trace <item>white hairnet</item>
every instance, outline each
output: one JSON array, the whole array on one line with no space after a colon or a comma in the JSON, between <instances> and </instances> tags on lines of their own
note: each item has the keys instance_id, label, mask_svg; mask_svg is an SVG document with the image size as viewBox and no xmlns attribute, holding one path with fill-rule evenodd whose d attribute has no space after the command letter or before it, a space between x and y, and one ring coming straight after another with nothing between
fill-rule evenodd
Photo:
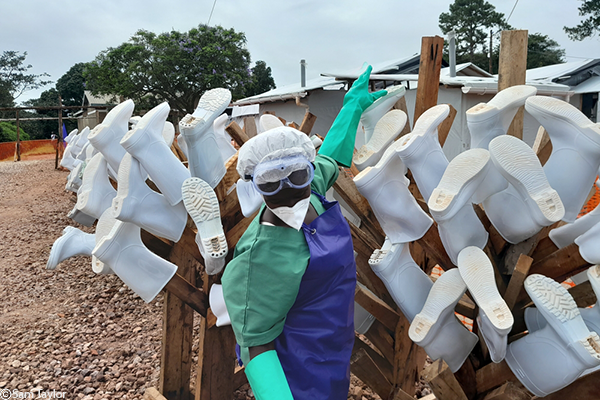
<instances>
[{"instance_id":1,"label":"white hairnet","mask_svg":"<svg viewBox=\"0 0 600 400\"><path fill-rule=\"evenodd\" d=\"M290 127L283 126L268 130L250 139L240 148L238 157L237 170L241 178L248 181L253 174L254 169L259 163L285 157L301 155L307 158L310 162L314 161L316 152L313 144L306 134Z\"/></svg>"}]
</instances>

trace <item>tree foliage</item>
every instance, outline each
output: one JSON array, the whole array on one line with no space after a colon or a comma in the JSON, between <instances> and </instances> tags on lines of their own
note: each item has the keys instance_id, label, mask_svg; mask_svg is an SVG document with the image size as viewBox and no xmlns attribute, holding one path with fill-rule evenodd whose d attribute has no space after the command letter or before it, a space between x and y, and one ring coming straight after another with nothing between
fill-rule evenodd
<instances>
[{"instance_id":1,"label":"tree foliage","mask_svg":"<svg viewBox=\"0 0 600 400\"><path fill-rule=\"evenodd\" d=\"M246 86L251 82L250 71L250 55L246 47L246 39L243 33L217 26L200 25L187 32L174 31L158 34L140 29L129 41L115 48L110 48L102 52L87 67L84 73L87 88L95 94L118 95L133 99L137 104L145 102L152 105L162 101L168 101L172 107L190 113L195 109L201 95L207 90L218 87L225 87L231 90L234 99L244 96Z\"/></svg>"},{"instance_id":2,"label":"tree foliage","mask_svg":"<svg viewBox=\"0 0 600 400\"><path fill-rule=\"evenodd\" d=\"M259 60L251 70L251 82L247 87L245 92L245 96L249 97L263 93L276 88L275 82L271 75L271 68L267 66L266 62Z\"/></svg>"},{"instance_id":3,"label":"tree foliage","mask_svg":"<svg viewBox=\"0 0 600 400\"><path fill-rule=\"evenodd\" d=\"M565 62L565 50L560 48L557 42L546 35L540 33L528 34L527 69L537 68L543 66L556 64Z\"/></svg>"},{"instance_id":4,"label":"tree foliage","mask_svg":"<svg viewBox=\"0 0 600 400\"><path fill-rule=\"evenodd\" d=\"M85 88L85 79L83 74L87 64L85 63L77 63L70 68L63 76L56 81L56 88L61 96L63 105L81 105Z\"/></svg>"},{"instance_id":5,"label":"tree foliage","mask_svg":"<svg viewBox=\"0 0 600 400\"><path fill-rule=\"evenodd\" d=\"M600 0L582 0L583 4L578 8L580 17L586 17L581 23L574 27L565 27L563 28L567 35L570 39L580 41L586 38L591 37L600 32Z\"/></svg>"},{"instance_id":6,"label":"tree foliage","mask_svg":"<svg viewBox=\"0 0 600 400\"><path fill-rule=\"evenodd\" d=\"M27 72L33 65L25 64L25 60L27 56L27 52L20 53L16 51L4 51L0 57L0 101L5 105L12 106L17 98L26 91L42 87L52 82L42 80L43 77L50 76L46 73L40 74L32 74Z\"/></svg>"},{"instance_id":7,"label":"tree foliage","mask_svg":"<svg viewBox=\"0 0 600 400\"><path fill-rule=\"evenodd\" d=\"M488 37L490 29L508 29L509 27L504 18L504 14L496 12L493 5L484 0L456 0L449 7L449 12L440 14L439 19L439 26L444 35L453 30L455 30L457 42L456 50L457 60L460 58L473 62L476 52L480 51L485 53L485 42Z\"/></svg>"}]
</instances>

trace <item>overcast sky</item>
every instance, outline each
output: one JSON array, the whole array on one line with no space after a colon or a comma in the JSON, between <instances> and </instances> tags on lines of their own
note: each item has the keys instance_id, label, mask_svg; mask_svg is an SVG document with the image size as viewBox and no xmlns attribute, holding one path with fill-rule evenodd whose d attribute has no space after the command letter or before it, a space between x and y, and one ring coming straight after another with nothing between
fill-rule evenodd
<instances>
[{"instance_id":1,"label":"overcast sky","mask_svg":"<svg viewBox=\"0 0 600 400\"><path fill-rule=\"evenodd\" d=\"M365 61L373 64L409 56L420 51L421 36L442 35L437 23L440 13L448 11L450 0L257 0L196 0L107 0L100 2L77 0L0 0L0 51L11 50L28 53L27 62L33 65L31 72L37 73L48 72L54 82L76 63L92 61L99 52L109 47L115 47L128 40L139 28L159 33L173 30L186 31L199 24L208 22L213 4L215 5L210 24L245 32L252 61L263 60L272 68L272 74L278 87L300 80L299 60L305 58L308 64L307 79L317 78L320 73L343 71L358 68ZM600 58L600 39L596 37L579 42L570 41L562 30L563 26L576 26L581 19L576 8L581 5L581 0L518 0L509 22L514 28L527 29L531 33L542 33L557 41L566 52L568 62L583 58ZM508 16L515 5L515 0L491 0L497 11ZM41 90L25 93L18 101L39 97Z\"/></svg>"}]
</instances>

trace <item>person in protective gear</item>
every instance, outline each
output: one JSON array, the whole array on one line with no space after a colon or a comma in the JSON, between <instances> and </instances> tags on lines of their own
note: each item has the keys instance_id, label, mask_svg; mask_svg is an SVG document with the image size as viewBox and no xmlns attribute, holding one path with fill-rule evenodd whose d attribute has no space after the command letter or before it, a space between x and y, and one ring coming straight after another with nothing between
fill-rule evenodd
<instances>
[{"instance_id":1,"label":"person in protective gear","mask_svg":"<svg viewBox=\"0 0 600 400\"><path fill-rule=\"evenodd\" d=\"M251 182L266 202L237 244L232 261L227 266L222 279L224 298L239 348L238 357L245 366L245 371L256 398L260 400L283 399L347 399L350 375L350 358L354 342L353 312L356 272L350 228L341 213L339 203L325 200L325 193L338 178L338 165L349 167L352 161L356 131L362 112L387 91L368 93L369 76L372 69L368 66L344 97L343 106L327 135L317 155L313 144L306 134L289 127L276 127L252 138L242 146L239 153L237 169L242 179Z\"/></svg>"}]
</instances>

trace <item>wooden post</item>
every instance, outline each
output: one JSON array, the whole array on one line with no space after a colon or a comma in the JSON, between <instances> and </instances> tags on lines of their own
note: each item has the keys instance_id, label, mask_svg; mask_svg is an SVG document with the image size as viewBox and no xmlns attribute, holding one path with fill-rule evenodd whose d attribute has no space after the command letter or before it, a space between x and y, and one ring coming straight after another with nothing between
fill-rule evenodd
<instances>
[{"instance_id":1,"label":"wooden post","mask_svg":"<svg viewBox=\"0 0 600 400\"><path fill-rule=\"evenodd\" d=\"M413 125L420 116L424 112L437 104L439 86L439 82L443 52L443 47L444 41L442 37L436 36L432 37L422 37L422 43L419 70L418 83L414 116Z\"/></svg>"},{"instance_id":2,"label":"wooden post","mask_svg":"<svg viewBox=\"0 0 600 400\"><path fill-rule=\"evenodd\" d=\"M15 157L15 161L21 161L21 155L20 140L20 136L19 115L19 110L17 110L16 113L16 136L17 134L16 140Z\"/></svg>"},{"instance_id":3,"label":"wooden post","mask_svg":"<svg viewBox=\"0 0 600 400\"><path fill-rule=\"evenodd\" d=\"M512 86L525 84L527 57L528 30L511 30L501 32L500 54L499 59L498 82L498 92ZM523 133L523 122L524 110L522 106L515 116L507 133L518 138L522 139Z\"/></svg>"},{"instance_id":4,"label":"wooden post","mask_svg":"<svg viewBox=\"0 0 600 400\"><path fill-rule=\"evenodd\" d=\"M167 291L164 296L163 326L161 356L161 364L159 382L159 391L169 400L190 400L190 377L192 361L192 344L194 311L176 296ZM170 257L171 261L178 266L178 273L190 283L195 286L195 274L197 262L185 249L182 245L178 243L173 246Z\"/></svg>"},{"instance_id":5,"label":"wooden post","mask_svg":"<svg viewBox=\"0 0 600 400\"><path fill-rule=\"evenodd\" d=\"M62 118L62 99L60 95L59 96L59 106L61 107L58 111L58 128L57 145L56 150L55 165L55 169L58 169L59 165L59 157L60 147L62 144L62 125L63 123Z\"/></svg>"}]
</instances>

